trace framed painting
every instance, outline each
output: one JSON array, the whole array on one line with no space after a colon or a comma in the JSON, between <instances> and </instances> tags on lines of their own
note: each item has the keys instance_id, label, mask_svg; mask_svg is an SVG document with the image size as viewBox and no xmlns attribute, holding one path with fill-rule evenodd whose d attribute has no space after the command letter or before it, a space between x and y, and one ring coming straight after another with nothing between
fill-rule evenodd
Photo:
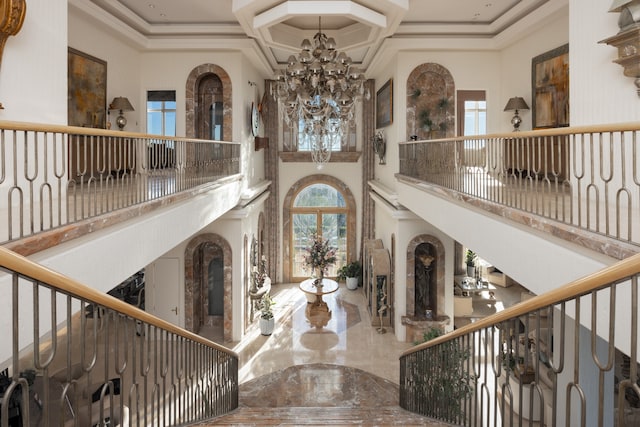
<instances>
[{"instance_id":1,"label":"framed painting","mask_svg":"<svg viewBox=\"0 0 640 427\"><path fill-rule=\"evenodd\" d=\"M107 114L106 86L107 78L107 62L69 47L68 52L68 125L73 126L100 128L106 128Z\"/></svg>"},{"instance_id":2,"label":"framed painting","mask_svg":"<svg viewBox=\"0 0 640 427\"><path fill-rule=\"evenodd\" d=\"M393 80L389 79L376 93L376 128L381 128L390 125L393 121Z\"/></svg>"},{"instance_id":3,"label":"framed painting","mask_svg":"<svg viewBox=\"0 0 640 427\"><path fill-rule=\"evenodd\" d=\"M561 127L569 126L569 46L567 44L532 58L532 125L533 129Z\"/></svg>"}]
</instances>

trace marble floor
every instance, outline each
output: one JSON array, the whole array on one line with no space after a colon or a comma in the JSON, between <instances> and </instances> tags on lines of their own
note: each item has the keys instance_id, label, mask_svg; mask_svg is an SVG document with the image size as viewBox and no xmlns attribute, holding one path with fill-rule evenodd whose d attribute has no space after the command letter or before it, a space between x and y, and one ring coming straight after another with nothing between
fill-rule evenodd
<instances>
[{"instance_id":1,"label":"marble floor","mask_svg":"<svg viewBox=\"0 0 640 427\"><path fill-rule=\"evenodd\" d=\"M240 376L239 409L227 415L203 424L207 426L222 425L404 425L443 426L447 425L408 412L398 407L399 389L399 357L413 343L398 342L390 328L382 334L371 324L362 288L352 291L343 286L335 293L323 296L332 314L324 327L316 327L306 314L308 300L296 284L273 285L271 293L276 304L274 308L276 326L272 336L261 336L256 322L250 326L243 341L225 344L240 355ZM493 310L499 310L519 302L523 287L513 286L509 288L492 288L498 304L493 304ZM485 295L474 296L474 310L471 316L455 320L465 325L487 315ZM221 333L209 328L200 332L219 343Z\"/></svg>"},{"instance_id":2,"label":"marble floor","mask_svg":"<svg viewBox=\"0 0 640 427\"><path fill-rule=\"evenodd\" d=\"M306 297L296 284L279 284L272 287L271 295L276 304L273 308L276 324L273 334L269 336L260 335L257 320L248 328L245 338L240 342L223 344L239 354L240 360L239 380L241 384L258 377L282 370L295 365L314 364L321 363L345 366L364 370L396 384L399 382L399 365L398 360L403 351L411 347L411 343L398 342L392 330L381 335L370 323L370 317L367 311L362 287L352 291L341 285L337 292L323 297L332 313L325 327L317 328L311 324L305 313L307 305ZM208 336L218 342L219 336ZM202 335L207 335L206 331L201 331Z\"/></svg>"},{"instance_id":3,"label":"marble floor","mask_svg":"<svg viewBox=\"0 0 640 427\"><path fill-rule=\"evenodd\" d=\"M269 425L354 425L377 426L394 425L443 427L447 425L404 410L398 406L399 392L399 356L413 344L397 341L392 330L380 334L371 324L362 289L351 291L342 284L338 291L323 297L331 313L330 319L320 319L321 326L314 326L319 319L307 316L308 300L296 284L273 285L271 295L276 304L273 308L277 325L271 336L261 336L256 322L250 326L243 341L226 345L238 353L240 358L239 382L239 408L232 413L199 425L205 426L230 425L256 426ZM218 333L212 339L220 338Z\"/></svg>"},{"instance_id":4,"label":"marble floor","mask_svg":"<svg viewBox=\"0 0 640 427\"><path fill-rule=\"evenodd\" d=\"M412 343L398 342L391 327L383 334L377 333L377 328L371 325L362 288L351 291L342 284L337 292L323 296L332 314L326 326L319 328L313 326L305 313L307 301L297 283L273 285L271 294L276 304L273 308L276 324L273 334L269 336L261 336L257 321L250 325L242 342L223 343L220 328L202 328L200 334L229 348L238 353L240 359L239 384L297 365L314 364L330 364L356 368L376 375L395 384L399 384L399 357ZM487 309L485 294L479 294L473 298L474 311L471 316L456 318L454 324L459 327L508 307L520 301L520 294L526 290L518 285L507 288L491 286L497 302Z\"/></svg>"}]
</instances>

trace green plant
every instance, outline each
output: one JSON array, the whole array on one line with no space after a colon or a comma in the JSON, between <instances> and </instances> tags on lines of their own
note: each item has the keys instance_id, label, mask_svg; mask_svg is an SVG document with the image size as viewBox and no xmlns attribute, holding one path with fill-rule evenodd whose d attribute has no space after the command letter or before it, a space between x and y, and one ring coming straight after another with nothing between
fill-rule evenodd
<instances>
[{"instance_id":1,"label":"green plant","mask_svg":"<svg viewBox=\"0 0 640 427\"><path fill-rule=\"evenodd\" d=\"M357 261L353 261L340 267L337 272L337 276L338 280L344 280L347 278L360 278L362 271L361 264Z\"/></svg>"},{"instance_id":2,"label":"green plant","mask_svg":"<svg viewBox=\"0 0 640 427\"><path fill-rule=\"evenodd\" d=\"M429 341L438 337L442 335L442 331L438 328L431 327L431 328L423 333L422 341L418 341L414 342L414 345L416 345Z\"/></svg>"},{"instance_id":3,"label":"green plant","mask_svg":"<svg viewBox=\"0 0 640 427\"><path fill-rule=\"evenodd\" d=\"M433 124L432 118L431 120L430 115L430 110L428 109L424 109L426 110L421 110L419 114L419 122L421 127L425 129L429 128L429 131Z\"/></svg>"},{"instance_id":4,"label":"green plant","mask_svg":"<svg viewBox=\"0 0 640 427\"><path fill-rule=\"evenodd\" d=\"M274 316L271 307L276 304L275 303L272 298L271 298L269 293L265 293L262 298L260 308L261 314L261 318L265 319L266 320L272 319Z\"/></svg>"},{"instance_id":5,"label":"green plant","mask_svg":"<svg viewBox=\"0 0 640 427\"><path fill-rule=\"evenodd\" d=\"M477 259L477 255L472 250L468 249L467 249L465 257L465 264L470 267L475 266L475 263Z\"/></svg>"},{"instance_id":6,"label":"green plant","mask_svg":"<svg viewBox=\"0 0 640 427\"><path fill-rule=\"evenodd\" d=\"M475 386L476 376L469 372L469 362L470 352L464 345L461 340L453 340L425 349L425 359L429 365L426 372L418 373L415 379L417 400L433 402L434 407L440 408L438 416L442 420L454 423L458 422L460 418L464 416L465 401L471 398ZM432 339L441 334L439 330L432 328L424 334L425 339Z\"/></svg>"},{"instance_id":7,"label":"green plant","mask_svg":"<svg viewBox=\"0 0 640 427\"><path fill-rule=\"evenodd\" d=\"M524 358L520 357L516 358L513 354L505 351L503 351L501 355L501 362L503 367L507 370L514 371L516 365L524 363Z\"/></svg>"}]
</instances>

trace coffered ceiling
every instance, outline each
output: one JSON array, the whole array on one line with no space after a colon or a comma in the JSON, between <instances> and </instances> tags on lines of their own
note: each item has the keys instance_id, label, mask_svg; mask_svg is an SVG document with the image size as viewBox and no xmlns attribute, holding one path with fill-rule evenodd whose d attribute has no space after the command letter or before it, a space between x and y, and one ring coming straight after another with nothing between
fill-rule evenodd
<instances>
[{"instance_id":1,"label":"coffered ceiling","mask_svg":"<svg viewBox=\"0 0 640 427\"><path fill-rule=\"evenodd\" d=\"M113 29L128 36L133 42L143 47L170 45L177 46L204 46L207 42L231 45L241 40L253 42L256 53L264 64L273 69L280 67L290 54L299 51L301 40L305 38L312 39L319 27L330 37L335 38L339 50L347 52L355 62L367 67L374 59L385 39L405 39L409 45L419 40L495 40L503 33L525 25L531 25L553 14L558 8L567 4L569 0L69 0L69 4L93 16Z\"/></svg>"}]
</instances>

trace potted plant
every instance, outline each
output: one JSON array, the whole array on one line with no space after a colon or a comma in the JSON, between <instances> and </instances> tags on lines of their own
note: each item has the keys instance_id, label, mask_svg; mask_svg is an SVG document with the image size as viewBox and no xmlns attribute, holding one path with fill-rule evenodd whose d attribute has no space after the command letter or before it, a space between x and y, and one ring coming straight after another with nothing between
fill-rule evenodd
<instances>
[{"instance_id":1,"label":"potted plant","mask_svg":"<svg viewBox=\"0 0 640 427\"><path fill-rule=\"evenodd\" d=\"M345 280L348 289L353 290L357 289L360 276L361 276L362 270L360 263L357 261L353 261L339 268L337 276L338 280Z\"/></svg>"},{"instance_id":2,"label":"potted plant","mask_svg":"<svg viewBox=\"0 0 640 427\"><path fill-rule=\"evenodd\" d=\"M274 316L271 308L275 303L271 298L269 293L265 293L262 298L261 303L260 309L261 313L259 322L262 335L271 335L274 329L275 323Z\"/></svg>"},{"instance_id":3,"label":"potted plant","mask_svg":"<svg viewBox=\"0 0 640 427\"><path fill-rule=\"evenodd\" d=\"M475 266L477 258L477 256L472 250L468 249L467 249L465 258L465 262L467 270L467 276L471 277L475 277Z\"/></svg>"}]
</instances>

